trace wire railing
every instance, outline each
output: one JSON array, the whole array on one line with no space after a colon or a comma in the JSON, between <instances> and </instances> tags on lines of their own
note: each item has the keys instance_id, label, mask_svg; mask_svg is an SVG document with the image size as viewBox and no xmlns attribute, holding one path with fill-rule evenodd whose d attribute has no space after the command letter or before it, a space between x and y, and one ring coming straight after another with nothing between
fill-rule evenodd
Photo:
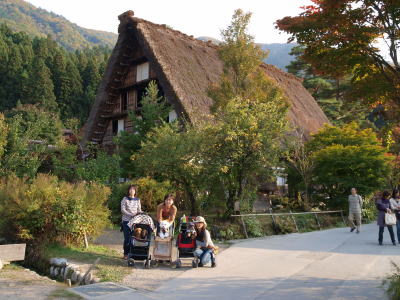
<instances>
[{"instance_id":1,"label":"wire railing","mask_svg":"<svg viewBox=\"0 0 400 300\"><path fill-rule=\"evenodd\" d=\"M244 221L244 217L267 216L271 216L272 221L275 226L276 222L276 221L275 217L280 216L290 216L293 222L297 232L299 232L299 228L297 223L296 220L295 215L314 215L314 217L318 226L319 230L321 230L322 229L320 221L318 217L319 214L325 214L340 213L341 216L344 224L346 224L345 218L344 217L343 210L337 210L333 211L326 211L304 212L291 212L291 211L287 213L265 213L247 214L231 215L231 217L240 217L243 228L246 238L248 238L248 235L246 225Z\"/></svg>"}]
</instances>

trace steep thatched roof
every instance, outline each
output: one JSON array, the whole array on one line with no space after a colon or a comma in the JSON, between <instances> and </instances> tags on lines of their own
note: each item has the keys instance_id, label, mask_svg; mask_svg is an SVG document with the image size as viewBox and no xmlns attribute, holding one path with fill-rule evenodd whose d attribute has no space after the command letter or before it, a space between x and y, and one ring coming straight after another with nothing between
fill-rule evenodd
<instances>
[{"instance_id":1,"label":"steep thatched roof","mask_svg":"<svg viewBox=\"0 0 400 300\"><path fill-rule=\"evenodd\" d=\"M210 42L204 42L162 25L155 24L145 20L134 17L132 10L120 15L119 38L109 61L104 77L87 123L86 140L101 141L105 122L102 117L102 112L108 112L107 103L111 105L115 100L118 84L124 77L126 73L130 55L138 46L142 49L145 57L149 60L151 68L156 70L161 85L168 99L174 106L178 113L184 115L194 122L198 119L209 113L212 101L207 95L207 91L212 83L217 83L224 68L218 54L218 48ZM327 118L313 98L303 86L301 81L297 78L280 70L273 66L264 64L263 67L267 75L279 85L285 93L290 102L289 118L293 125L300 128L306 133L315 132L325 123L329 122Z\"/></svg>"}]
</instances>

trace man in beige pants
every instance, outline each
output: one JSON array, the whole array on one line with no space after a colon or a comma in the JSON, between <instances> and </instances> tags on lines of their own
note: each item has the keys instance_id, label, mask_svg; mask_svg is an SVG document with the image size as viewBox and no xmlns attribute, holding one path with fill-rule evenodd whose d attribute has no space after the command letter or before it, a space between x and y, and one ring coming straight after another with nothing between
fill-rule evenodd
<instances>
[{"instance_id":1,"label":"man in beige pants","mask_svg":"<svg viewBox=\"0 0 400 300\"><path fill-rule=\"evenodd\" d=\"M349 204L349 216L348 218L350 222L350 226L351 228L350 232L352 232L356 229L358 234L360 231L361 222L362 206L362 200L361 196L357 194L357 190L353 187L351 190L351 196L350 194L348 198Z\"/></svg>"}]
</instances>

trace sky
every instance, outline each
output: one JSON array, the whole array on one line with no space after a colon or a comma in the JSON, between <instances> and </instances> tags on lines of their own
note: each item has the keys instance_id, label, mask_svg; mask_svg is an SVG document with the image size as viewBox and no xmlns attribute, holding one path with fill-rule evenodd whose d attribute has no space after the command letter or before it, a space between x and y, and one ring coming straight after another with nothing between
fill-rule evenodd
<instances>
[{"instance_id":1,"label":"sky","mask_svg":"<svg viewBox=\"0 0 400 300\"><path fill-rule=\"evenodd\" d=\"M275 29L274 22L282 17L298 15L301 11L300 7L309 4L311 0L200 0L144 0L140 1L128 0L114 0L110 1L100 0L26 0L34 5L63 16L72 22L86 28L108 31L117 33L118 21L118 15L128 10L133 10L136 16L160 24L166 24L177 30L196 37L205 36L220 38L220 30L226 28L230 21L235 9L239 8L254 13L248 31L255 37L255 41L259 43L286 43L288 36Z\"/></svg>"}]
</instances>

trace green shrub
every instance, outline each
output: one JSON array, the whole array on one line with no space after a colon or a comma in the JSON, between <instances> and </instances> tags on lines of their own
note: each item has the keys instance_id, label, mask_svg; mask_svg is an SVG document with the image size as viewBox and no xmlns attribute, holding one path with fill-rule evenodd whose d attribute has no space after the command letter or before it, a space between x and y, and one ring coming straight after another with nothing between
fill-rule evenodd
<instances>
[{"instance_id":1,"label":"green shrub","mask_svg":"<svg viewBox=\"0 0 400 300\"><path fill-rule=\"evenodd\" d=\"M148 177L143 177L133 181L124 183L116 185L113 187L111 196L108 203L110 209L112 213L112 219L113 223L118 224L121 218L120 203L123 197L126 196L128 187L129 185L134 184L138 186L138 196L141 200L142 210L150 212L156 210L157 204L162 202L166 194L172 192L172 188L171 184L167 181L159 182L155 180Z\"/></svg>"},{"instance_id":2,"label":"green shrub","mask_svg":"<svg viewBox=\"0 0 400 300\"><path fill-rule=\"evenodd\" d=\"M377 216L377 211L374 195L371 195L367 197L366 196L363 202L362 214L362 218L368 222L372 222L372 221L376 220Z\"/></svg>"},{"instance_id":3,"label":"green shrub","mask_svg":"<svg viewBox=\"0 0 400 300\"><path fill-rule=\"evenodd\" d=\"M40 240L44 243L49 242L70 243L75 244L82 243L84 233L91 236L95 236L101 233L104 228L108 223L109 211L105 204L110 192L109 188L95 183L80 183L72 184L59 180L54 176L40 174L31 181L11 175L0 180L0 220L0 231L10 239L28 240L35 241Z\"/></svg>"},{"instance_id":4,"label":"green shrub","mask_svg":"<svg viewBox=\"0 0 400 300\"><path fill-rule=\"evenodd\" d=\"M392 265L394 269L394 273L386 278L383 282L383 286L384 286L386 290L386 294L387 294L390 300L399 300L400 298L400 268L397 264L392 261Z\"/></svg>"},{"instance_id":5,"label":"green shrub","mask_svg":"<svg viewBox=\"0 0 400 300\"><path fill-rule=\"evenodd\" d=\"M263 232L261 224L257 218L255 217L245 217L244 220L244 224L245 222L247 232L250 238L251 237L260 237L265 235Z\"/></svg>"}]
</instances>

